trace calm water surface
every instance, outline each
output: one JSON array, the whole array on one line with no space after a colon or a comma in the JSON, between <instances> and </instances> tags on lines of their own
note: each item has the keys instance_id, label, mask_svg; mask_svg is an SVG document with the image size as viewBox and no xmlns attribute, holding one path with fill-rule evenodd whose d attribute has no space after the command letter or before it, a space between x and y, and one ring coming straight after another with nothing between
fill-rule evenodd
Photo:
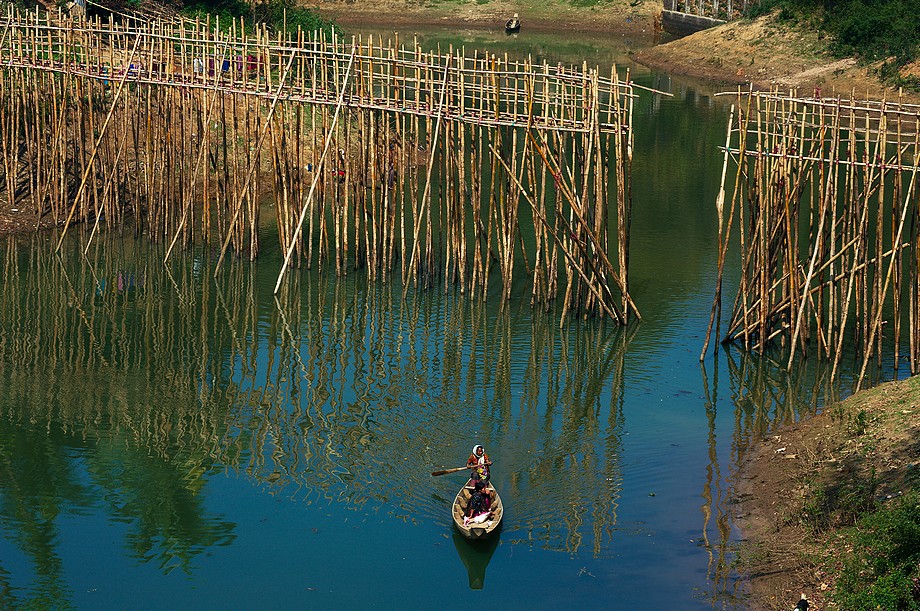
<instances>
[{"instance_id":1,"label":"calm water surface","mask_svg":"<svg viewBox=\"0 0 920 611\"><path fill-rule=\"evenodd\" d=\"M317 271L296 274L277 301L271 296L281 259L271 244L257 263L231 262L212 280L213 252L184 252L164 268L161 248L128 239L97 243L84 260L76 233L62 257L50 256L52 236L18 237L0 244L0 607L151 608L428 608L450 604L484 604L492 608L721 608L736 605L744 593L731 567L736 540L731 480L748 445L775 424L813 413L826 396L842 392L805 367L786 374L767 358L753 360L732 349L698 362L714 288L716 222L714 209L728 109L711 86L669 79L629 64L630 41L427 32L423 43L480 46L557 61L631 67L638 83L675 93L673 98L644 94L636 102L631 288L645 321L625 330L593 320L559 324L557 315L531 311L525 285L507 306L438 290L401 297L401 287L367 284L359 271L342 280ZM503 531L489 545L471 546L452 531L448 509L464 474L430 477L431 470L462 465L474 443L483 443L495 461L494 480L507 507Z\"/></svg>"}]
</instances>

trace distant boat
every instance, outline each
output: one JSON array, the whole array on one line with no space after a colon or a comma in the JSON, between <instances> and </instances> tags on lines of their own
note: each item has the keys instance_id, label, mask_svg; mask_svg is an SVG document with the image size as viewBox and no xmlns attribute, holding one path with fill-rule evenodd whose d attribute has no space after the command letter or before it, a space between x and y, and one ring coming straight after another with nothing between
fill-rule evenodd
<instances>
[{"instance_id":1,"label":"distant boat","mask_svg":"<svg viewBox=\"0 0 920 611\"><path fill-rule=\"evenodd\" d=\"M482 522L471 522L467 525L464 524L464 517L474 488L475 480L471 479L459 491L452 506L452 515L454 523L461 534L468 539L474 540L486 537L499 528L503 515L503 508L501 500L494 486L489 481L487 488L492 494L490 518Z\"/></svg>"},{"instance_id":2,"label":"distant boat","mask_svg":"<svg viewBox=\"0 0 920 611\"><path fill-rule=\"evenodd\" d=\"M519 17L516 12L511 19L506 22L505 27L507 33L514 33L520 31L521 23Z\"/></svg>"}]
</instances>

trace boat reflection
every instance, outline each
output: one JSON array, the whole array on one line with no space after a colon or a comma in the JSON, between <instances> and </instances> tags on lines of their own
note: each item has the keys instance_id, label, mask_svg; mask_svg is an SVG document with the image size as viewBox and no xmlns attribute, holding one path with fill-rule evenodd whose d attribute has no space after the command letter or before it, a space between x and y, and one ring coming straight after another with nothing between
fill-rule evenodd
<instances>
[{"instance_id":1,"label":"boat reflection","mask_svg":"<svg viewBox=\"0 0 920 611\"><path fill-rule=\"evenodd\" d=\"M496 533L489 538L472 541L468 540L459 533L454 531L452 537L459 556L467 570L470 590L483 590L486 570L491 559L499 544L500 534Z\"/></svg>"}]
</instances>

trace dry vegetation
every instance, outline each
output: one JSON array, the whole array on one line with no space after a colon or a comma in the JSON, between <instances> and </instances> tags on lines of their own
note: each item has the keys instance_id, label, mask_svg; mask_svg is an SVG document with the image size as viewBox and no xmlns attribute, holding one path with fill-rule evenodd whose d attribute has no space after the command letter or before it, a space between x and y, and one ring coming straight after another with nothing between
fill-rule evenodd
<instances>
[{"instance_id":1,"label":"dry vegetation","mask_svg":"<svg viewBox=\"0 0 920 611\"><path fill-rule=\"evenodd\" d=\"M896 99L898 91L883 84L877 75L878 64L863 65L850 58L838 59L827 53L827 45L816 30L804 30L772 20L768 15L751 21L744 20L727 24L641 51L636 58L640 63L672 73L689 75L735 85L753 85L761 90L773 87L794 88L809 94L817 90L824 96L833 96L837 93L847 96L854 92L857 97Z\"/></svg>"},{"instance_id":2,"label":"dry vegetation","mask_svg":"<svg viewBox=\"0 0 920 611\"><path fill-rule=\"evenodd\" d=\"M889 383L858 394L808 420L783 429L765 439L745 461L736 490L738 504L734 513L745 537L741 550L741 569L749 573L754 609L789 610L803 591L817 609L831 608L830 595L841 572L841 556L852 549L838 530L853 523L862 511L892 502L917 485L920 472L920 379L912 379Z\"/></svg>"}]
</instances>

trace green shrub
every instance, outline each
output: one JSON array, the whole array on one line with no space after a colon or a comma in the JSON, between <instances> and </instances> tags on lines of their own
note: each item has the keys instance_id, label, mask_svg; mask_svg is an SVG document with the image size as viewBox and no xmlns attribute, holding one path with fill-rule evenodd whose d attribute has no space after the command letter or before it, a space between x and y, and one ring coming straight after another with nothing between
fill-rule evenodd
<instances>
[{"instance_id":1,"label":"green shrub","mask_svg":"<svg viewBox=\"0 0 920 611\"><path fill-rule=\"evenodd\" d=\"M861 436L865 434L871 421L871 418L865 409L860 409L850 420L848 424L848 431L852 436L857 437Z\"/></svg>"},{"instance_id":2,"label":"green shrub","mask_svg":"<svg viewBox=\"0 0 920 611\"><path fill-rule=\"evenodd\" d=\"M267 24L274 32L286 28L288 32L296 32L299 27L307 33L321 30L330 35L337 27L333 22L323 19L315 12L297 4L296 0L264 0L251 5L243 0L186 0L183 11L190 15L200 15L209 14L218 15L222 18L237 18L242 17L252 24L261 23Z\"/></svg>"},{"instance_id":3,"label":"green shrub","mask_svg":"<svg viewBox=\"0 0 920 611\"><path fill-rule=\"evenodd\" d=\"M230 18L248 15L249 11L249 5L241 0L191 0L184 5L183 11L187 14L194 15L203 15L207 14L218 15L222 18Z\"/></svg>"},{"instance_id":4,"label":"green shrub","mask_svg":"<svg viewBox=\"0 0 920 611\"><path fill-rule=\"evenodd\" d=\"M878 490L879 482L875 470L871 469L868 475L864 476L855 471L844 474L840 482L831 486L811 482L810 491L803 502L801 521L817 534L831 527L856 524L861 517L874 510L876 506L875 498Z\"/></svg>"},{"instance_id":5,"label":"green shrub","mask_svg":"<svg viewBox=\"0 0 920 611\"><path fill-rule=\"evenodd\" d=\"M894 57L901 59L914 58L917 50L917 33L920 29L920 4L916 1L893 0L870 2L863 0L850 0L846 2L840 2L840 10L825 10L825 24L827 29L834 34L833 51L839 55L855 55L864 59L873 60Z\"/></svg>"},{"instance_id":6,"label":"green shrub","mask_svg":"<svg viewBox=\"0 0 920 611\"><path fill-rule=\"evenodd\" d=\"M836 585L834 597L842 609L855 611L883 609L890 610L911 610L920 609L920 495L916 491L883 505L878 511L864 515L853 528L847 529L845 536L853 551L844 561L844 566Z\"/></svg>"},{"instance_id":7,"label":"green shrub","mask_svg":"<svg viewBox=\"0 0 920 611\"><path fill-rule=\"evenodd\" d=\"M791 21L817 22L823 33L830 36L831 50L837 56L854 56L867 62L894 57L901 66L917 57L920 27L920 0L765 0L751 6L745 16L751 19L776 10L780 20Z\"/></svg>"},{"instance_id":8,"label":"green shrub","mask_svg":"<svg viewBox=\"0 0 920 611\"><path fill-rule=\"evenodd\" d=\"M317 13L307 8L298 5L295 0L266 0L253 6L252 16L255 21L266 23L277 29L286 28L288 32L296 32L299 28L308 33L320 30L324 31L328 36L335 28L334 24L319 17Z\"/></svg>"}]
</instances>

